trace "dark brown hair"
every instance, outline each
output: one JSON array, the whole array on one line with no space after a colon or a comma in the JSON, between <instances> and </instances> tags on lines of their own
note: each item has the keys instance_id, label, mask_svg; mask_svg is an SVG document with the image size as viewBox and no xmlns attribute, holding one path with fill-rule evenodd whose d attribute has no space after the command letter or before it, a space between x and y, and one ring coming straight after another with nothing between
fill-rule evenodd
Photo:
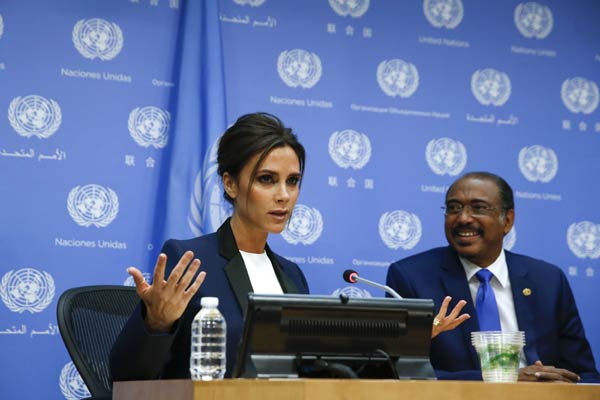
<instances>
[{"instance_id":1,"label":"dark brown hair","mask_svg":"<svg viewBox=\"0 0 600 400\"><path fill-rule=\"evenodd\" d=\"M275 148L288 146L293 149L298 158L300 166L300 173L303 174L305 162L305 150L291 129L284 126L281 120L274 115L262 112L242 115L222 136L219 143L217 156L218 172L222 179L224 172L228 173L237 180L241 171L251 158L257 154L261 154L250 177L250 185L252 185L258 168L267 155ZM224 198L233 205L233 199L224 191Z\"/></svg>"}]
</instances>

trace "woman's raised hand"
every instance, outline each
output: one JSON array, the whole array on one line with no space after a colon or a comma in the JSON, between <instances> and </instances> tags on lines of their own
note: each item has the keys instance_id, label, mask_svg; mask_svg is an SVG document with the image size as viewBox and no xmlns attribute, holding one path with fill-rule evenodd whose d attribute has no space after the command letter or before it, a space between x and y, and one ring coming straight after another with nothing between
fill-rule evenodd
<instances>
[{"instance_id":1,"label":"woman's raised hand","mask_svg":"<svg viewBox=\"0 0 600 400\"><path fill-rule=\"evenodd\" d=\"M159 255L155 266L152 284L147 283L140 270L134 267L127 268L128 273L133 277L138 295L146 306L145 324L148 329L153 332L169 332L173 325L182 315L189 302L202 284L206 275L205 271L200 272L194 281L192 281L201 264L200 259L194 259L193 251L187 251L183 255L166 280L165 279L165 270L167 258L163 252Z\"/></svg>"}]
</instances>

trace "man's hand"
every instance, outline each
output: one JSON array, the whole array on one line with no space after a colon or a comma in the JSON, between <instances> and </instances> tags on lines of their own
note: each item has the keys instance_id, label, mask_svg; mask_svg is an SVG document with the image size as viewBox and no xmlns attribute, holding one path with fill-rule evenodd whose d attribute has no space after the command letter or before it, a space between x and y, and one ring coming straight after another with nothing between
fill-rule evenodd
<instances>
[{"instance_id":1,"label":"man's hand","mask_svg":"<svg viewBox=\"0 0 600 400\"><path fill-rule=\"evenodd\" d=\"M186 251L175 267L166 281L165 277L166 255L162 253L159 255L155 266L152 285L146 282L140 270L131 266L128 271L134 280L137 293L146 306L146 313L145 322L148 329L153 332L169 332L175 321L180 318L191 299L203 283L206 273L201 271L192 284L191 281L202 263L197 259L193 259L194 255L192 251Z\"/></svg>"},{"instance_id":2,"label":"man's hand","mask_svg":"<svg viewBox=\"0 0 600 400\"><path fill-rule=\"evenodd\" d=\"M534 363L536 364L519 369L518 381L541 382L553 382L576 383L580 381L580 377L576 374L568 370L544 365L539 360Z\"/></svg>"},{"instance_id":3,"label":"man's hand","mask_svg":"<svg viewBox=\"0 0 600 400\"><path fill-rule=\"evenodd\" d=\"M438 315L434 318L431 336L432 339L442 332L454 329L466 320L470 318L470 314L463 314L459 316L459 314L466 304L466 301L460 300L448 316L446 315L447 309L452 298L450 296L446 296L441 305Z\"/></svg>"}]
</instances>

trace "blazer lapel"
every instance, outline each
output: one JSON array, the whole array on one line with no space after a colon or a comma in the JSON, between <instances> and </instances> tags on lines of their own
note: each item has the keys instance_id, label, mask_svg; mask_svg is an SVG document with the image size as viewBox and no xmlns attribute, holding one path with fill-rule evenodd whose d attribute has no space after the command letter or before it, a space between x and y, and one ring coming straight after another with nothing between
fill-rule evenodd
<instances>
[{"instance_id":1,"label":"blazer lapel","mask_svg":"<svg viewBox=\"0 0 600 400\"><path fill-rule=\"evenodd\" d=\"M296 285L289 276L286 272L284 268L279 264L274 254L271 250L267 244L266 248L266 252L273 266L275 273L280 284L282 288L283 293L289 293L298 294L299 291Z\"/></svg>"},{"instance_id":2,"label":"blazer lapel","mask_svg":"<svg viewBox=\"0 0 600 400\"><path fill-rule=\"evenodd\" d=\"M505 251L514 304L519 329L525 332L526 345L523 350L529 365L540 359L535 346L535 313L533 309L533 304L534 296L538 295L533 287L533 282L528 277L527 270L515 260L512 253Z\"/></svg>"},{"instance_id":3,"label":"blazer lapel","mask_svg":"<svg viewBox=\"0 0 600 400\"><path fill-rule=\"evenodd\" d=\"M230 219L227 219L217 231L220 253L224 257L229 261L224 268L227 277L232 288L243 315L245 315L248 303L248 293L253 291L249 276L242 257L238 249L230 224ZM277 277L284 293L299 293L298 288L282 267L278 262L274 254L267 245L265 250L272 264Z\"/></svg>"},{"instance_id":4,"label":"blazer lapel","mask_svg":"<svg viewBox=\"0 0 600 400\"><path fill-rule=\"evenodd\" d=\"M449 246L442 266L442 283L445 288L445 293L452 293L454 297L450 307L461 299L468 301L462 311L463 313L467 313L472 317L465 321L456 329L460 329L462 333L465 348L469 349L473 365L479 365L479 358L475 350L471 343L470 333L479 330L479 324L475 307L472 300L465 272L456 252Z\"/></svg>"},{"instance_id":5,"label":"blazer lapel","mask_svg":"<svg viewBox=\"0 0 600 400\"><path fill-rule=\"evenodd\" d=\"M247 308L248 301L247 297L249 292L253 290L251 284L245 265L237 247L230 225L229 217L221 226L217 232L220 254L229 261L224 268L227 277L232 288L243 316Z\"/></svg>"}]
</instances>

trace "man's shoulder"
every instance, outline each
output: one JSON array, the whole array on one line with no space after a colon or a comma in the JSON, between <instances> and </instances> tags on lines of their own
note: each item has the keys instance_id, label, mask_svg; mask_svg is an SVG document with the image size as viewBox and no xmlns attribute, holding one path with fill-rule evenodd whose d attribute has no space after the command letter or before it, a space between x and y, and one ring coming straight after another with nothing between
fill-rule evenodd
<instances>
[{"instance_id":1,"label":"man's shoulder","mask_svg":"<svg viewBox=\"0 0 600 400\"><path fill-rule=\"evenodd\" d=\"M391 267L396 268L417 268L421 269L438 268L440 263L447 257L449 256L450 250L446 245L445 247L438 247L406 257L391 264Z\"/></svg>"},{"instance_id":2,"label":"man's shoulder","mask_svg":"<svg viewBox=\"0 0 600 400\"><path fill-rule=\"evenodd\" d=\"M511 252L505 250L506 260L509 269L514 268L520 268L528 272L542 275L547 274L556 274L560 275L563 274L562 270L556 265L534 257Z\"/></svg>"}]
</instances>

